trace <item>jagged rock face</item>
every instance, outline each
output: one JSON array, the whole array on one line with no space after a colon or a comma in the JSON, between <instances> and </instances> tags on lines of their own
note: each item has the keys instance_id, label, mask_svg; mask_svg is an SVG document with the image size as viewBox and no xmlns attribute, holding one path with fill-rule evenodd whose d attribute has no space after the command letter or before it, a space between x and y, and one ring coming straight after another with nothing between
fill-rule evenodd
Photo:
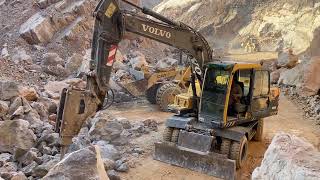
<instances>
[{"instance_id":1,"label":"jagged rock face","mask_svg":"<svg viewBox=\"0 0 320 180\"><path fill-rule=\"evenodd\" d=\"M262 50L281 50L284 48L291 48L298 54L309 51L311 44L310 42L317 43L314 39L319 36L316 31L320 26L320 3L316 3L312 0L297 1L291 0L273 0L261 1L251 0L247 1L239 0L214 0L210 1L192 0L184 0L178 1L170 0L166 0L155 7L155 10L174 20L184 22L201 31L206 37L213 47L221 46L231 41L232 48L239 48L244 39L250 36L256 37ZM312 45L313 53L316 45Z\"/></svg>"},{"instance_id":2,"label":"jagged rock face","mask_svg":"<svg viewBox=\"0 0 320 180\"><path fill-rule=\"evenodd\" d=\"M320 179L320 154L316 148L308 142L303 139L297 137L293 135L283 133L275 136L270 145L264 156L261 166L255 169L252 175L252 180L267 180L271 179L280 180L288 180L309 179L313 180Z\"/></svg>"},{"instance_id":3,"label":"jagged rock face","mask_svg":"<svg viewBox=\"0 0 320 180\"><path fill-rule=\"evenodd\" d=\"M21 37L25 39L29 44L36 44L40 43L49 42L53 36L54 34L55 29L54 28L51 24L49 18L46 18L39 13L38 13L34 15L31 18L23 24L20 29L20 33Z\"/></svg>"},{"instance_id":4,"label":"jagged rock face","mask_svg":"<svg viewBox=\"0 0 320 180\"><path fill-rule=\"evenodd\" d=\"M15 149L17 148L21 149L26 150L30 149L35 143L36 137L32 130L28 129L29 125L30 124L26 121L22 120L7 120L9 121L4 121L0 126L0 152L7 152L14 153Z\"/></svg>"},{"instance_id":5,"label":"jagged rock face","mask_svg":"<svg viewBox=\"0 0 320 180\"><path fill-rule=\"evenodd\" d=\"M291 86L295 86L301 89L297 92L303 96L310 96L318 94L320 89L320 70L319 72L320 64L320 57L314 57L308 61L304 63L298 65L294 68L286 71L282 71L280 75L279 82L277 83Z\"/></svg>"},{"instance_id":6,"label":"jagged rock face","mask_svg":"<svg viewBox=\"0 0 320 180\"><path fill-rule=\"evenodd\" d=\"M68 155L61 161L52 168L50 170L47 175L43 178L44 180L65 179L85 179L100 180L102 179L107 180L109 179L105 170L103 162L101 158L100 152L100 148L97 146L90 146L90 147L79 150Z\"/></svg>"}]
</instances>

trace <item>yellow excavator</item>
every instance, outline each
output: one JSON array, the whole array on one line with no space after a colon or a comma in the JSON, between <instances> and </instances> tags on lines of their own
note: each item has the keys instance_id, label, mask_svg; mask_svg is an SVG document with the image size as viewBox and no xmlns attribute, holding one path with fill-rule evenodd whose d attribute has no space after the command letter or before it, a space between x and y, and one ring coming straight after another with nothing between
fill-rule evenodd
<instances>
[{"instance_id":1,"label":"yellow excavator","mask_svg":"<svg viewBox=\"0 0 320 180\"><path fill-rule=\"evenodd\" d=\"M173 21L149 9L140 7L125 0L121 0L139 10L133 12L127 11L120 8L118 0L101 0L94 12L95 22L93 37L90 72L86 75L87 79L87 89L79 89L75 87L70 87L63 90L61 95L56 124L56 130L60 135L62 147L61 151L62 157L72 142L72 138L78 134L84 122L102 108L109 86L109 81L115 57L117 46L122 39L125 31L131 32L163 43L177 48L184 52L188 57L190 69L190 94L183 97L188 103L182 103L182 95L176 96L176 108L182 106L176 110L176 114L167 120L162 142L155 143L154 159L171 164L187 168L225 179L235 179L236 168L240 168L246 159L249 140L253 139L260 140L262 134L263 118L276 114L278 110L279 89L270 88L270 73L262 69L260 64L240 63L213 58L212 50L203 36L197 31L183 23ZM241 88L242 93L234 94L232 88L236 85ZM236 103L229 103L230 98L237 98Z\"/></svg>"}]
</instances>

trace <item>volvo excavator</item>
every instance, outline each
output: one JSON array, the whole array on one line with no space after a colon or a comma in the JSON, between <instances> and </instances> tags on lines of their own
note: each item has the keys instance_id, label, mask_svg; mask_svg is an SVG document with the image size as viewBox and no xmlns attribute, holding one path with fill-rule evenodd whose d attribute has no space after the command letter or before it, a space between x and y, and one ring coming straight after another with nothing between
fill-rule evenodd
<instances>
[{"instance_id":1,"label":"volvo excavator","mask_svg":"<svg viewBox=\"0 0 320 180\"><path fill-rule=\"evenodd\" d=\"M248 141L252 139L261 139L263 123L262 118L277 114L278 106L279 90L275 90L270 87L270 73L261 69L261 64L240 63L213 58L212 50L203 36L197 31L182 22L175 22L149 9L140 7L125 0L120 0L132 6L139 11L128 11L121 8L119 0L101 0L94 11L95 23L94 27L90 68L90 72L86 74L87 82L87 89L79 89L75 87L69 87L63 90L61 95L56 124L56 132L60 133L61 143L61 150L62 158L72 142L72 138L78 134L84 122L98 111L102 109L104 100L109 89L109 81L118 45L126 31L146 37L179 49L189 57L191 71L190 80L190 94L187 98L189 106L176 110L176 114L167 120L162 142L155 143L155 150L154 159L171 164L187 168L225 179L234 179L236 170L241 167L247 156ZM236 95L231 93L234 83L238 83L244 93ZM229 97L237 97L238 101L234 104L229 104ZM175 102L176 106L182 105L180 102ZM175 101L180 101L178 96Z\"/></svg>"}]
</instances>

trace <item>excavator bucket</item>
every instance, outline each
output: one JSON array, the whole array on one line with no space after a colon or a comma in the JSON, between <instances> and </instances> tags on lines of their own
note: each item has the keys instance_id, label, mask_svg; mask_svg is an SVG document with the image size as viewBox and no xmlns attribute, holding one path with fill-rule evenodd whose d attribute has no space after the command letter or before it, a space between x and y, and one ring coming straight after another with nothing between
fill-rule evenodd
<instances>
[{"instance_id":1,"label":"excavator bucket","mask_svg":"<svg viewBox=\"0 0 320 180\"><path fill-rule=\"evenodd\" d=\"M133 96L135 97L144 96L147 89L148 81L149 80L144 79L142 80L141 80L129 83L120 83L122 82L118 83L118 84Z\"/></svg>"},{"instance_id":2,"label":"excavator bucket","mask_svg":"<svg viewBox=\"0 0 320 180\"><path fill-rule=\"evenodd\" d=\"M181 167L190 169L199 172L213 176L218 178L231 180L235 179L236 173L236 165L234 160L230 160L225 156L220 154L209 152L211 153L203 153L203 152L182 147L169 142L160 142L155 144L155 150L154 159L162 162Z\"/></svg>"}]
</instances>

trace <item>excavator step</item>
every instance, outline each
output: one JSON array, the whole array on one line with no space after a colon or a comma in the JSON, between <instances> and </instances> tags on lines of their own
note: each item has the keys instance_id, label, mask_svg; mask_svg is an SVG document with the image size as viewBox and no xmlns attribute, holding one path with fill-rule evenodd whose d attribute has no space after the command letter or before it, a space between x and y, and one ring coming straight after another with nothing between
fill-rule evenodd
<instances>
[{"instance_id":1,"label":"excavator step","mask_svg":"<svg viewBox=\"0 0 320 180\"><path fill-rule=\"evenodd\" d=\"M230 160L224 155L219 154L210 152L211 153L205 153L178 146L173 143L167 142L159 142L155 144L155 150L154 159L163 162L173 165L181 167L186 168L212 176L223 179L231 180L235 179L236 173L236 165L234 160Z\"/></svg>"}]
</instances>

